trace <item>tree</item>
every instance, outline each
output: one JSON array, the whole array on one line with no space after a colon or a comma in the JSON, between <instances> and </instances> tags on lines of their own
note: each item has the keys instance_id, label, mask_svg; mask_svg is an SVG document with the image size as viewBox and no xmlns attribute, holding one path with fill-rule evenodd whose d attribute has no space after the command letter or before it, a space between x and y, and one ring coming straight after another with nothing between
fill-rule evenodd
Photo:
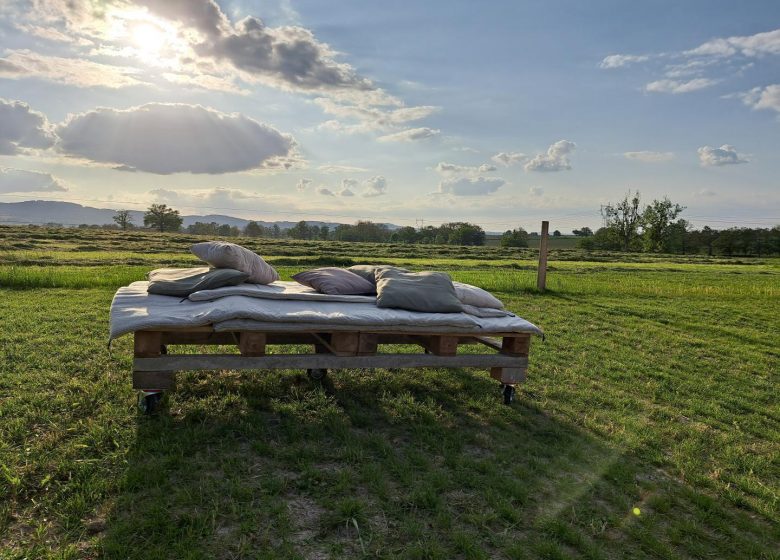
<instances>
[{"instance_id":1,"label":"tree","mask_svg":"<svg viewBox=\"0 0 780 560\"><path fill-rule=\"evenodd\" d=\"M508 230L503 233L500 239L500 247L528 247L528 233L521 227L513 230Z\"/></svg>"},{"instance_id":2,"label":"tree","mask_svg":"<svg viewBox=\"0 0 780 560\"><path fill-rule=\"evenodd\" d=\"M281 228L278 224L274 224L272 228L272 237L276 239L281 238L282 236Z\"/></svg>"},{"instance_id":3,"label":"tree","mask_svg":"<svg viewBox=\"0 0 780 560\"><path fill-rule=\"evenodd\" d=\"M665 251L670 252L670 238L674 221L677 217L685 208L678 204L672 203L666 196L661 200L653 200L653 202L645 207L641 217L643 249L650 252L658 252Z\"/></svg>"},{"instance_id":4,"label":"tree","mask_svg":"<svg viewBox=\"0 0 780 560\"><path fill-rule=\"evenodd\" d=\"M124 230L132 228L133 226L132 222L133 220L129 210L118 210L113 217L114 222L118 225L120 229Z\"/></svg>"},{"instance_id":5,"label":"tree","mask_svg":"<svg viewBox=\"0 0 780 560\"><path fill-rule=\"evenodd\" d=\"M330 233L330 229L328 225L322 225L320 228L319 236L321 240L328 240L329 238Z\"/></svg>"},{"instance_id":6,"label":"tree","mask_svg":"<svg viewBox=\"0 0 780 560\"><path fill-rule=\"evenodd\" d=\"M632 242L638 237L638 229L641 224L641 215L639 211L640 195L638 191L632 196L630 190L623 200L613 205L612 203L608 204L602 208L601 212L606 222L606 227L614 231L620 240L624 251L629 251L632 246Z\"/></svg>"},{"instance_id":7,"label":"tree","mask_svg":"<svg viewBox=\"0 0 780 560\"><path fill-rule=\"evenodd\" d=\"M297 224L288 230L288 236L297 239L307 239L309 236L309 227L306 222L302 220L297 223Z\"/></svg>"},{"instance_id":8,"label":"tree","mask_svg":"<svg viewBox=\"0 0 780 560\"><path fill-rule=\"evenodd\" d=\"M396 241L403 243L415 243L418 239L418 235L417 231L414 227L410 226L400 227L394 234L394 237Z\"/></svg>"},{"instance_id":9,"label":"tree","mask_svg":"<svg viewBox=\"0 0 780 560\"><path fill-rule=\"evenodd\" d=\"M581 227L583 228L573 230L572 232L575 236L586 237L594 235L592 229L586 226L587 227Z\"/></svg>"},{"instance_id":10,"label":"tree","mask_svg":"<svg viewBox=\"0 0 780 560\"><path fill-rule=\"evenodd\" d=\"M161 232L168 231L178 231L183 221L179 214L179 211L168 207L164 204L152 204L144 215L144 226L157 229Z\"/></svg>"},{"instance_id":11,"label":"tree","mask_svg":"<svg viewBox=\"0 0 780 560\"><path fill-rule=\"evenodd\" d=\"M257 223L256 221L249 221L244 229L244 235L251 238L263 237L265 233L265 228Z\"/></svg>"},{"instance_id":12,"label":"tree","mask_svg":"<svg viewBox=\"0 0 780 560\"><path fill-rule=\"evenodd\" d=\"M559 230L554 230L553 235L553 236L557 237L561 236L561 232Z\"/></svg>"}]
</instances>

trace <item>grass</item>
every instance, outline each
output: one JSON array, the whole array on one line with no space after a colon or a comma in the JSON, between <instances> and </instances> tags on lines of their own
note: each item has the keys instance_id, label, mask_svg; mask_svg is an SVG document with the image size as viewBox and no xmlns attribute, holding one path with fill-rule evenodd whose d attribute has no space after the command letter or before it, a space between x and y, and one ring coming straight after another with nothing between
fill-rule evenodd
<instances>
[{"instance_id":1,"label":"grass","mask_svg":"<svg viewBox=\"0 0 780 560\"><path fill-rule=\"evenodd\" d=\"M493 289L511 309L545 328L547 342L533 342L528 379L512 408L501 405L497 386L484 372L468 370L341 370L317 384L298 371L183 373L159 417L139 417L129 381L131 342L127 336L106 351L107 312L115 287L136 279L183 251L111 253L106 235L100 259L59 264L19 264L21 248L7 249L0 261L0 545L0 558L508 558L780 558L780 410L777 395L780 338L778 265L769 259L748 264L655 258L642 262L551 261L550 291L542 296L533 289L535 273L499 256L395 257L420 268L444 267L456 278ZM310 245L300 264L279 267L284 278L321 256ZM62 253L77 253L78 239L60 240ZM17 244L34 242L13 229ZM143 264L121 266L114 262L136 258ZM336 258L362 260L345 251Z\"/></svg>"}]
</instances>

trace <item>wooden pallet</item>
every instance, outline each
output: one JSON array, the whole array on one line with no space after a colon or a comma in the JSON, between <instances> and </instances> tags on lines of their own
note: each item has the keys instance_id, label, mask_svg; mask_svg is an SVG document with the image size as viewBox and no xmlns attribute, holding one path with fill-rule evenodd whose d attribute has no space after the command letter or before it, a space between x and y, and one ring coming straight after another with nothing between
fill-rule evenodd
<instances>
[{"instance_id":1,"label":"wooden pallet","mask_svg":"<svg viewBox=\"0 0 780 560\"><path fill-rule=\"evenodd\" d=\"M133 385L135 389L152 390L165 390L173 388L177 371L198 370L388 368L434 367L453 368L473 367L489 369L492 377L507 385L513 385L525 380L531 335L527 333L482 333L478 335L450 334L413 334L398 332L299 332L289 333L248 331L226 332L214 332L211 326L185 329L136 331L134 342ZM167 353L167 349L177 345L237 345L239 353L225 354L185 354ZM312 345L315 353L302 354L266 353L267 347L276 345ZM380 353L379 345L418 345L423 350L419 353ZM493 352L487 354L458 353L460 346L479 345L489 347Z\"/></svg>"}]
</instances>

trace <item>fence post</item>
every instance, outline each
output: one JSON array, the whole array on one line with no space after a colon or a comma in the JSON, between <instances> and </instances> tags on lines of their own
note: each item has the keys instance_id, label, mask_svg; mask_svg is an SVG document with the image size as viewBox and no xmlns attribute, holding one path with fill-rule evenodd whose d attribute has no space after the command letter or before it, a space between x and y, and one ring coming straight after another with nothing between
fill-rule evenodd
<instances>
[{"instance_id":1,"label":"fence post","mask_svg":"<svg viewBox=\"0 0 780 560\"><path fill-rule=\"evenodd\" d=\"M547 255L548 250L547 247L548 241L549 221L543 221L541 233L539 253L539 258L537 278L537 289L542 292L544 292L546 287Z\"/></svg>"}]
</instances>

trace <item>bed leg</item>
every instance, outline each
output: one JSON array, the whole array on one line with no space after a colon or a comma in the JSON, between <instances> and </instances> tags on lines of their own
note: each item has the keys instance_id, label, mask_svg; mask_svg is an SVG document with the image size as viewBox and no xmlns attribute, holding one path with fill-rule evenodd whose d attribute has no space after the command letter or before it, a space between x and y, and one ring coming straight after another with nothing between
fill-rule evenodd
<instances>
[{"instance_id":1,"label":"bed leg","mask_svg":"<svg viewBox=\"0 0 780 560\"><path fill-rule=\"evenodd\" d=\"M149 390L142 390L139 392L138 405L140 411L146 415L150 415L158 411L161 405L163 395L163 391L151 389Z\"/></svg>"},{"instance_id":2,"label":"bed leg","mask_svg":"<svg viewBox=\"0 0 780 560\"><path fill-rule=\"evenodd\" d=\"M490 371L491 377L500 381L502 390L503 403L510 406L515 398L516 392L515 386L526 379L526 368L516 368L494 367Z\"/></svg>"}]
</instances>

